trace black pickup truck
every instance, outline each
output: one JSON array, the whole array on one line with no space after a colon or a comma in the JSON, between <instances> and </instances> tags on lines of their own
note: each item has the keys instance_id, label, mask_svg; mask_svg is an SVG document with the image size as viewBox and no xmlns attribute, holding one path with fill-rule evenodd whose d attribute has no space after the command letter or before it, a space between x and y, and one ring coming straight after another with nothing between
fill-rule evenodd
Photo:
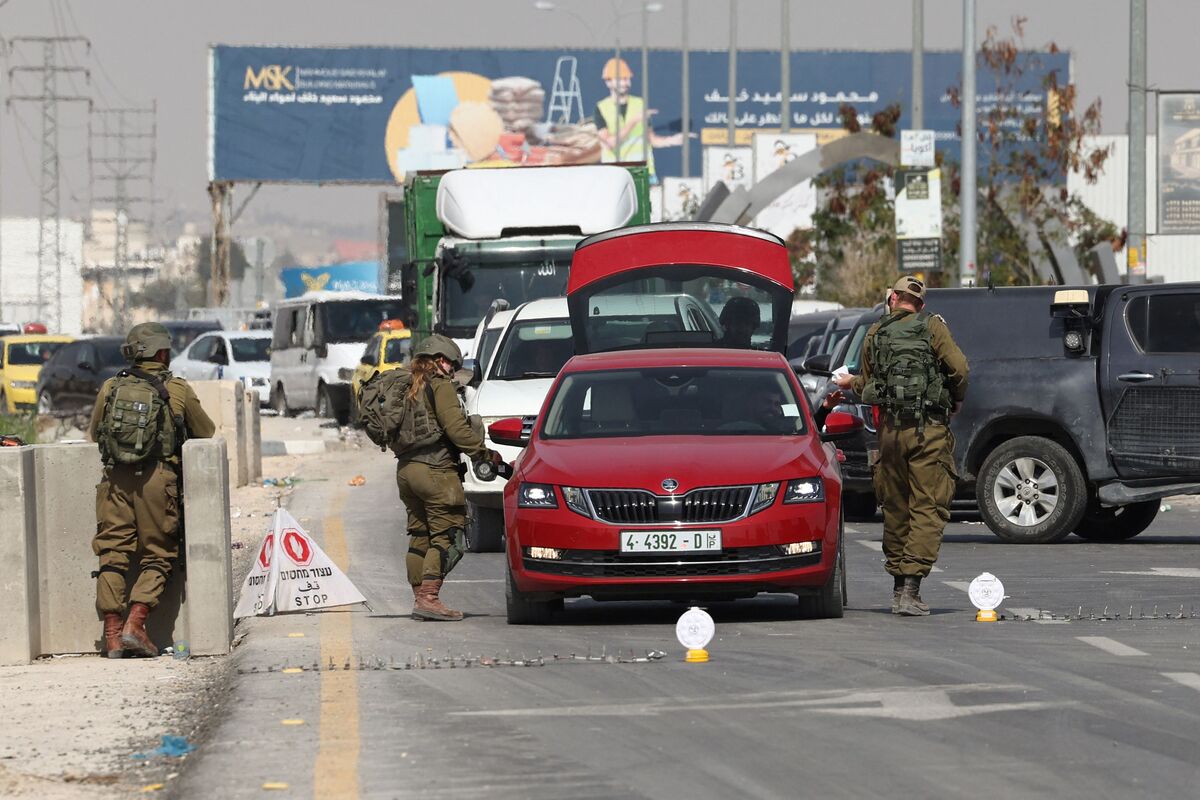
<instances>
[{"instance_id":1,"label":"black pickup truck","mask_svg":"<svg viewBox=\"0 0 1200 800\"><path fill-rule=\"evenodd\" d=\"M970 384L964 409L952 419L960 499L974 498L985 523L1004 541L1024 543L1055 542L1073 533L1095 541L1119 541L1138 535L1151 524L1165 495L1200 494L1200 282L1134 286L1030 287L929 290L926 310L943 316L971 365ZM844 443L848 473L864 473L875 444L869 430L861 443ZM853 372L860 356L862 336L853 331L845 362ZM811 368L824 373L830 365L812 362ZM875 316L865 314L858 325L869 325Z\"/></svg>"}]
</instances>

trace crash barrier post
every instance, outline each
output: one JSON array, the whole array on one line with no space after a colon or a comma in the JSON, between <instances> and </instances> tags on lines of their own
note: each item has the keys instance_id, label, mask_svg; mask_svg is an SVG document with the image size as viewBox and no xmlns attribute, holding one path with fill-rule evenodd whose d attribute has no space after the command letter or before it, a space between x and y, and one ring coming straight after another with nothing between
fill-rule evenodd
<instances>
[{"instance_id":1,"label":"crash barrier post","mask_svg":"<svg viewBox=\"0 0 1200 800\"><path fill-rule=\"evenodd\" d=\"M247 415L248 408L244 398L245 391L240 381L222 381L190 381L204 409L216 426L216 436L225 439L228 445L229 474L234 486L243 486L251 482L256 471L261 475L261 464L255 465L251 463L251 452L261 452L261 432L254 443L249 443L249 437L254 435L258 414L256 405L252 414Z\"/></svg>"},{"instance_id":2,"label":"crash barrier post","mask_svg":"<svg viewBox=\"0 0 1200 800\"><path fill-rule=\"evenodd\" d=\"M95 607L95 581L91 575L97 563L90 545L96 529L96 487L102 476L98 447L93 442L0 448L0 508L6 516L0 528L0 554L7 576L0 583L0 604L10 612L11 623L0 627L0 664L22 664L42 655L99 652L101 627ZM149 623L151 637L161 646L187 639L196 655L228 653L232 636L232 580L229 509L228 465L224 440L196 440L184 446L185 496L186 543L183 549L186 567L174 570Z\"/></svg>"},{"instance_id":3,"label":"crash barrier post","mask_svg":"<svg viewBox=\"0 0 1200 800\"><path fill-rule=\"evenodd\" d=\"M247 473L248 483L257 485L261 482L262 476L260 397L257 391L246 389L243 396L243 416L244 424L242 429L247 461Z\"/></svg>"}]
</instances>

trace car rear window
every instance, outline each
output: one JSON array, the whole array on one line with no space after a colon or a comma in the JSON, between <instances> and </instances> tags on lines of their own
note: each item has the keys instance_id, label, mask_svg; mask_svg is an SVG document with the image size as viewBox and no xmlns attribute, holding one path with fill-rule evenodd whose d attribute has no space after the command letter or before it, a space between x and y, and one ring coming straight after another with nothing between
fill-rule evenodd
<instances>
[{"instance_id":1,"label":"car rear window","mask_svg":"<svg viewBox=\"0 0 1200 800\"><path fill-rule=\"evenodd\" d=\"M269 361L271 344L271 338L259 338L241 337L230 339L232 350L233 360L240 362L260 362Z\"/></svg>"},{"instance_id":2,"label":"car rear window","mask_svg":"<svg viewBox=\"0 0 1200 800\"><path fill-rule=\"evenodd\" d=\"M782 370L748 368L666 367L579 372L564 377L551 402L541 436L547 439L557 439L678 435L795 435L805 433L805 421L790 382Z\"/></svg>"},{"instance_id":3,"label":"car rear window","mask_svg":"<svg viewBox=\"0 0 1200 800\"><path fill-rule=\"evenodd\" d=\"M8 344L6 363L13 366L32 366L44 364L59 349L66 343L63 342L31 342Z\"/></svg>"}]
</instances>

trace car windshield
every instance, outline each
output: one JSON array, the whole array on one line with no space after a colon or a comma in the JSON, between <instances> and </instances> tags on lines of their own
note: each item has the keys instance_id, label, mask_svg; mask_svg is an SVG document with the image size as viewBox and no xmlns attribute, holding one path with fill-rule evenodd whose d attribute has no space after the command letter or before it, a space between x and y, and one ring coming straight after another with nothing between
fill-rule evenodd
<instances>
[{"instance_id":1,"label":"car windshield","mask_svg":"<svg viewBox=\"0 0 1200 800\"><path fill-rule=\"evenodd\" d=\"M341 301L322 303L317 306L319 326L322 333L321 341L326 343L349 342L364 342L379 331L380 323L385 320L400 319L403 311L403 305L399 299L381 299L377 300Z\"/></svg>"},{"instance_id":2,"label":"car windshield","mask_svg":"<svg viewBox=\"0 0 1200 800\"><path fill-rule=\"evenodd\" d=\"M412 338L394 338L386 341L384 352L384 363L400 364L408 362L410 358L412 349Z\"/></svg>"},{"instance_id":3,"label":"car windshield","mask_svg":"<svg viewBox=\"0 0 1200 800\"><path fill-rule=\"evenodd\" d=\"M240 362L262 362L269 361L271 341L269 337L240 337L231 339L233 359Z\"/></svg>"},{"instance_id":4,"label":"car windshield","mask_svg":"<svg viewBox=\"0 0 1200 800\"><path fill-rule=\"evenodd\" d=\"M497 354L491 375L493 379L508 380L554 377L574 353L574 344L569 321L564 319L526 320L511 324Z\"/></svg>"},{"instance_id":5,"label":"car windshield","mask_svg":"<svg viewBox=\"0 0 1200 800\"><path fill-rule=\"evenodd\" d=\"M562 296L565 292L573 249L540 251L535 258L527 251L513 260L477 260L483 256L478 252L468 254L465 267L452 274L444 274L442 280L442 321L448 336L471 337L495 299L506 299L512 308L531 300Z\"/></svg>"},{"instance_id":6,"label":"car windshield","mask_svg":"<svg viewBox=\"0 0 1200 800\"><path fill-rule=\"evenodd\" d=\"M43 364L59 349L66 343L60 342L34 342L14 343L8 345L6 363L13 366L33 366Z\"/></svg>"},{"instance_id":7,"label":"car windshield","mask_svg":"<svg viewBox=\"0 0 1200 800\"><path fill-rule=\"evenodd\" d=\"M579 372L564 377L551 402L541 436L547 439L696 435L739 435L762 436L795 435L805 433L805 422L792 386L783 371L771 369L711 367L666 367Z\"/></svg>"}]
</instances>

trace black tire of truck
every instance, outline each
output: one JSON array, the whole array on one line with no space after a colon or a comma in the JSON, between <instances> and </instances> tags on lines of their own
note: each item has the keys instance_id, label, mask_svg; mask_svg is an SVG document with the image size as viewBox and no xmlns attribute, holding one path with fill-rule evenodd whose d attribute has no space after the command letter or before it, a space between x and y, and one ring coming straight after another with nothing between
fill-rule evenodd
<instances>
[{"instance_id":1,"label":"black tire of truck","mask_svg":"<svg viewBox=\"0 0 1200 800\"><path fill-rule=\"evenodd\" d=\"M844 515L847 520L854 521L874 521L878 507L875 495L871 492L844 492L842 498Z\"/></svg>"},{"instance_id":2,"label":"black tire of truck","mask_svg":"<svg viewBox=\"0 0 1200 800\"><path fill-rule=\"evenodd\" d=\"M1096 501L1090 503L1074 532L1079 537L1092 542L1121 542L1132 538L1143 532L1152 524L1160 509L1161 501L1156 499L1114 507L1100 507Z\"/></svg>"},{"instance_id":3,"label":"black tire of truck","mask_svg":"<svg viewBox=\"0 0 1200 800\"><path fill-rule=\"evenodd\" d=\"M1059 542L1067 537L1077 526L1085 511L1088 493L1081 468L1073 456L1058 443L1040 436L1024 436L1005 441L987 456L980 470L976 487L976 496L980 513L988 528L1002 541L1015 544L1039 544ZM1013 516L1024 517L1024 523Z\"/></svg>"},{"instance_id":4,"label":"black tire of truck","mask_svg":"<svg viewBox=\"0 0 1200 800\"><path fill-rule=\"evenodd\" d=\"M468 503L470 515L468 522L467 532L468 550L476 553L504 551L504 519L502 510L482 507Z\"/></svg>"}]
</instances>

